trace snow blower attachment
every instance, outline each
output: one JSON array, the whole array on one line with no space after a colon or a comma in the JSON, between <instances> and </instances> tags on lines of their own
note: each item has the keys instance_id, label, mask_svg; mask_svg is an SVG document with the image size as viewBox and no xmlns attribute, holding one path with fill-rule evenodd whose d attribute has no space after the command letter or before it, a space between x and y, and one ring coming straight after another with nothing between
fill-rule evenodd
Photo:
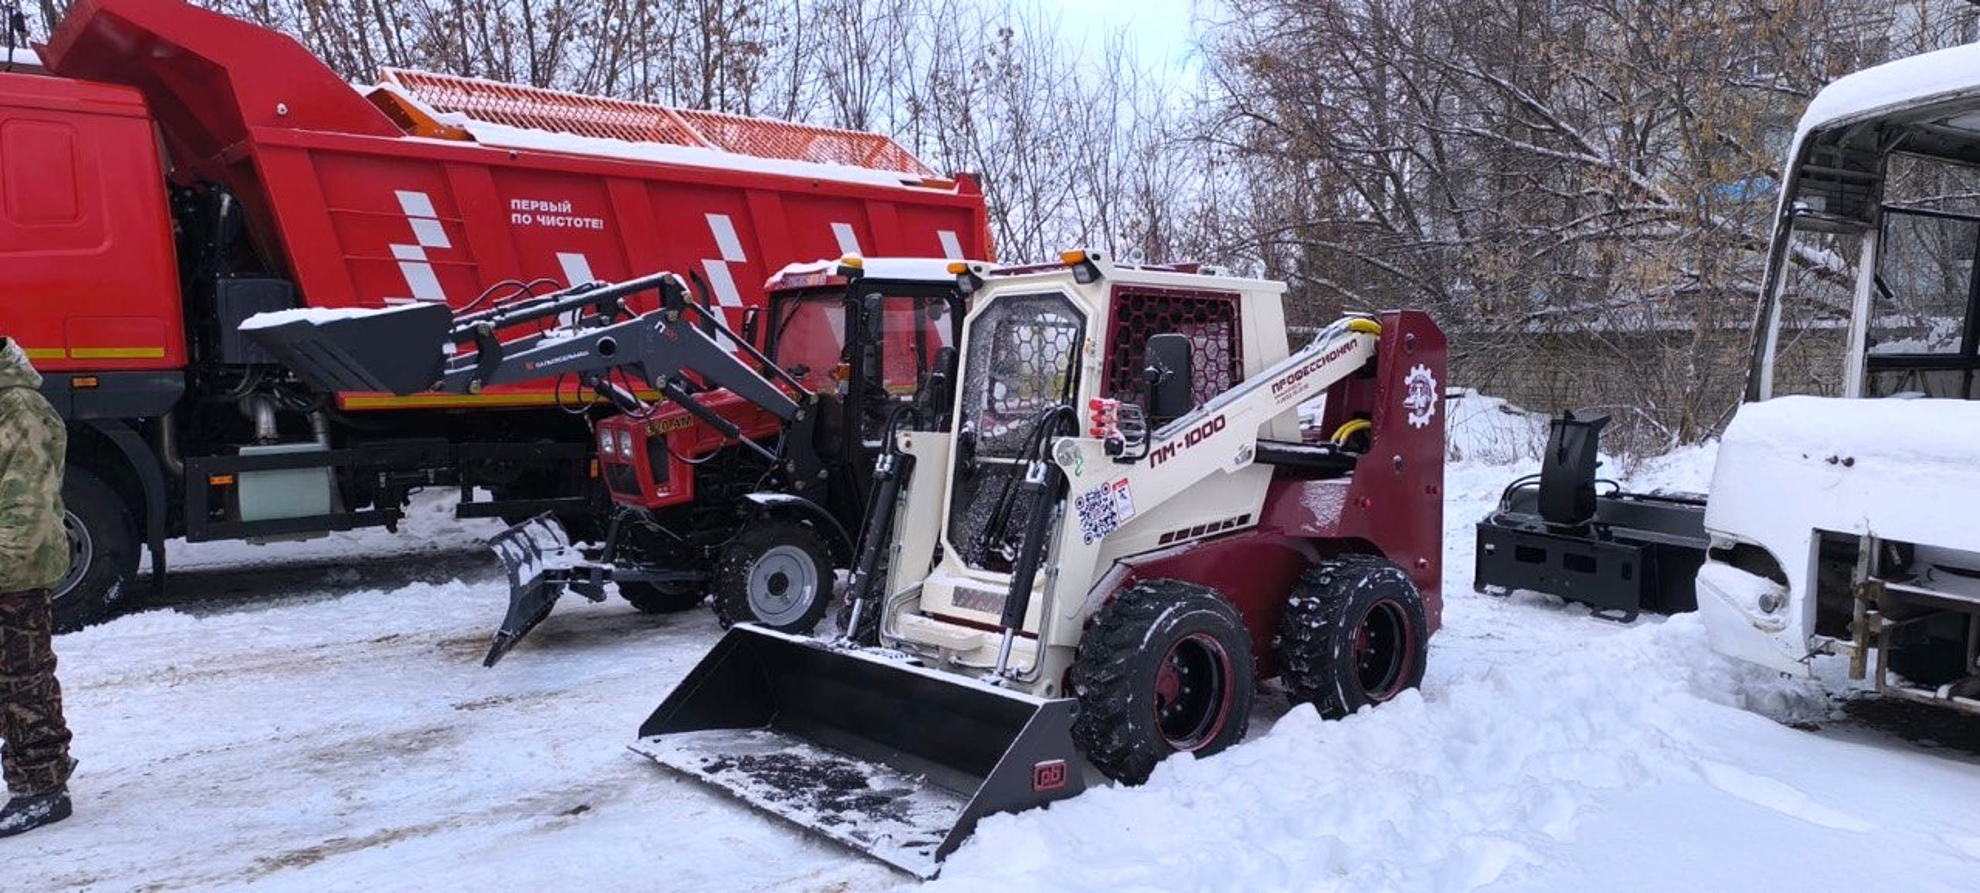
<instances>
[{"instance_id":1,"label":"snow blower attachment","mask_svg":"<svg viewBox=\"0 0 1980 893\"><path fill-rule=\"evenodd\" d=\"M1482 593L1503 594L1515 589L1541 592L1588 605L1596 617L1630 623L1643 611L1666 614L1696 610L1693 581L1710 545L1704 529L1704 498L1691 494L1631 493L1597 478L1599 436L1610 417L1578 415L1570 411L1552 421L1541 473L1516 480L1503 493L1498 508L1476 525L1475 587ZM1610 486L1609 492L1597 492L1601 483Z\"/></svg>"},{"instance_id":2,"label":"snow blower attachment","mask_svg":"<svg viewBox=\"0 0 1980 893\"><path fill-rule=\"evenodd\" d=\"M1079 793L1089 768L1126 784L1143 782L1161 759L1182 751L1206 757L1242 739L1257 679L1279 675L1295 697L1334 717L1386 700L1418 683L1439 603L1443 422L1438 412L1446 343L1426 315L1408 311L1339 321L1299 350L1288 350L1279 283L1230 277L1192 267L1117 267L1084 250L1055 265L990 274L977 287L961 339L952 431L898 430L878 463L845 614L845 640L805 640L745 624L734 627L643 724L633 750L902 869L927 877L988 813L1028 809ZM1297 407L1324 394L1327 428L1359 435L1318 444L1302 441Z\"/></svg>"},{"instance_id":3,"label":"snow blower attachment","mask_svg":"<svg viewBox=\"0 0 1980 893\"><path fill-rule=\"evenodd\" d=\"M381 309L267 313L244 322L241 330L315 388L328 392L368 391L474 393L492 385L571 375L635 421L650 417L654 408L631 390L631 380L653 388L701 422L752 451L797 481L820 478L820 461L813 447L813 395L700 304L689 301L685 283L669 272L618 283L587 283L546 295L526 297L457 317L441 304L417 304ZM619 513L601 550L579 550L551 514L542 515L493 537L489 543L504 565L510 584L509 608L483 663L491 666L546 616L566 587L602 601L606 582L667 585L699 581L699 574L648 566L618 567L614 563L626 515ZM704 404L682 375L697 375L708 388L720 388L781 420L787 428L782 451L763 446ZM659 309L643 313L632 312L627 300L647 290L660 293ZM552 327L502 341L496 333L548 322ZM447 345L467 346L449 357Z\"/></svg>"}]
</instances>

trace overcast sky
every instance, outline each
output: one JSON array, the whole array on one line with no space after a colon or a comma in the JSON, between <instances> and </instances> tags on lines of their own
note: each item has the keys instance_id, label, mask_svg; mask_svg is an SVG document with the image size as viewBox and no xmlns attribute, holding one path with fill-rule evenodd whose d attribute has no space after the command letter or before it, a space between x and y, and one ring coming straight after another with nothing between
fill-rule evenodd
<instances>
[{"instance_id":1,"label":"overcast sky","mask_svg":"<svg viewBox=\"0 0 1980 893\"><path fill-rule=\"evenodd\" d=\"M1174 69L1183 64L1190 52L1192 7L1198 4L1192 0L1074 0L1061 4L1042 4L1049 14L1059 15L1068 41L1083 43L1088 54L1098 54L1108 33L1119 28L1126 28L1143 60L1151 65L1166 62Z\"/></svg>"}]
</instances>

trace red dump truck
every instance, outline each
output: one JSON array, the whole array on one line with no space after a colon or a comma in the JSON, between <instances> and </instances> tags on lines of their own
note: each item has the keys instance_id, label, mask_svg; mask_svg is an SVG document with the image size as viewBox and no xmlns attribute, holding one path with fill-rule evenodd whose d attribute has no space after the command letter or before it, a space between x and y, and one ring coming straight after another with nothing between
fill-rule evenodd
<instances>
[{"instance_id":1,"label":"red dump truck","mask_svg":"<svg viewBox=\"0 0 1980 893\"><path fill-rule=\"evenodd\" d=\"M568 285L673 270L700 280L711 307L743 332L770 276L788 264L856 252L955 259L990 255L982 193L968 176L942 177L883 136L583 96L416 71L386 70L376 88L354 89L288 36L191 6L157 0L80 0L39 51L39 65L0 65L0 331L20 342L46 378L44 392L69 422L71 445L65 493L76 568L58 589L58 621L71 628L103 615L130 591L142 548L162 580L166 538L275 540L399 522L407 494L420 487L459 487L462 516L526 517L548 510L583 517L595 507L584 396L568 382L538 381L464 394L313 393L238 331L250 315L292 308L378 307L407 300L444 301L458 312Z\"/></svg>"}]
</instances>

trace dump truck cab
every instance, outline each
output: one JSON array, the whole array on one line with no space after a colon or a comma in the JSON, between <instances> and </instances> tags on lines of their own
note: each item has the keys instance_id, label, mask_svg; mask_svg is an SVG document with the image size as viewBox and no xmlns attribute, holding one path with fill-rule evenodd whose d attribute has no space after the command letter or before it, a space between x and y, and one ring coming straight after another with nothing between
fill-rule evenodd
<instances>
[{"instance_id":1,"label":"dump truck cab","mask_svg":"<svg viewBox=\"0 0 1980 893\"><path fill-rule=\"evenodd\" d=\"M1980 402L1980 299L1980 208L1969 187L1980 159L1980 49L1965 46L1894 62L1840 79L1811 101L1790 150L1764 284L1748 398L1724 434L1704 519L1712 547L1698 578L1698 607L1717 651L1802 676L1825 654L1846 658L1853 678L1869 679L1886 695L1980 713L1980 537L1966 508L1980 492ZM1826 342L1835 363L1810 363L1810 347ZM1833 295L1824 314L1809 314L1823 294ZM1808 387L1810 367L1832 370Z\"/></svg>"}]
</instances>

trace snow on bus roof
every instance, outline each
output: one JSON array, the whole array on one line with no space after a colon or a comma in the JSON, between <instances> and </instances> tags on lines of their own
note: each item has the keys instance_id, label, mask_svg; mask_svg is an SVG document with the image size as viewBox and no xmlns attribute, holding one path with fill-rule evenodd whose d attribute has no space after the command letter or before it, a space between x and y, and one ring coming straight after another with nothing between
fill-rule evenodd
<instances>
[{"instance_id":1,"label":"snow on bus roof","mask_svg":"<svg viewBox=\"0 0 1980 893\"><path fill-rule=\"evenodd\" d=\"M1896 60L1841 77L1821 90L1809 104L1797 127L1797 145L1810 131L1879 113L1898 110L1969 91L1980 92L1980 44L1967 44Z\"/></svg>"}]
</instances>

